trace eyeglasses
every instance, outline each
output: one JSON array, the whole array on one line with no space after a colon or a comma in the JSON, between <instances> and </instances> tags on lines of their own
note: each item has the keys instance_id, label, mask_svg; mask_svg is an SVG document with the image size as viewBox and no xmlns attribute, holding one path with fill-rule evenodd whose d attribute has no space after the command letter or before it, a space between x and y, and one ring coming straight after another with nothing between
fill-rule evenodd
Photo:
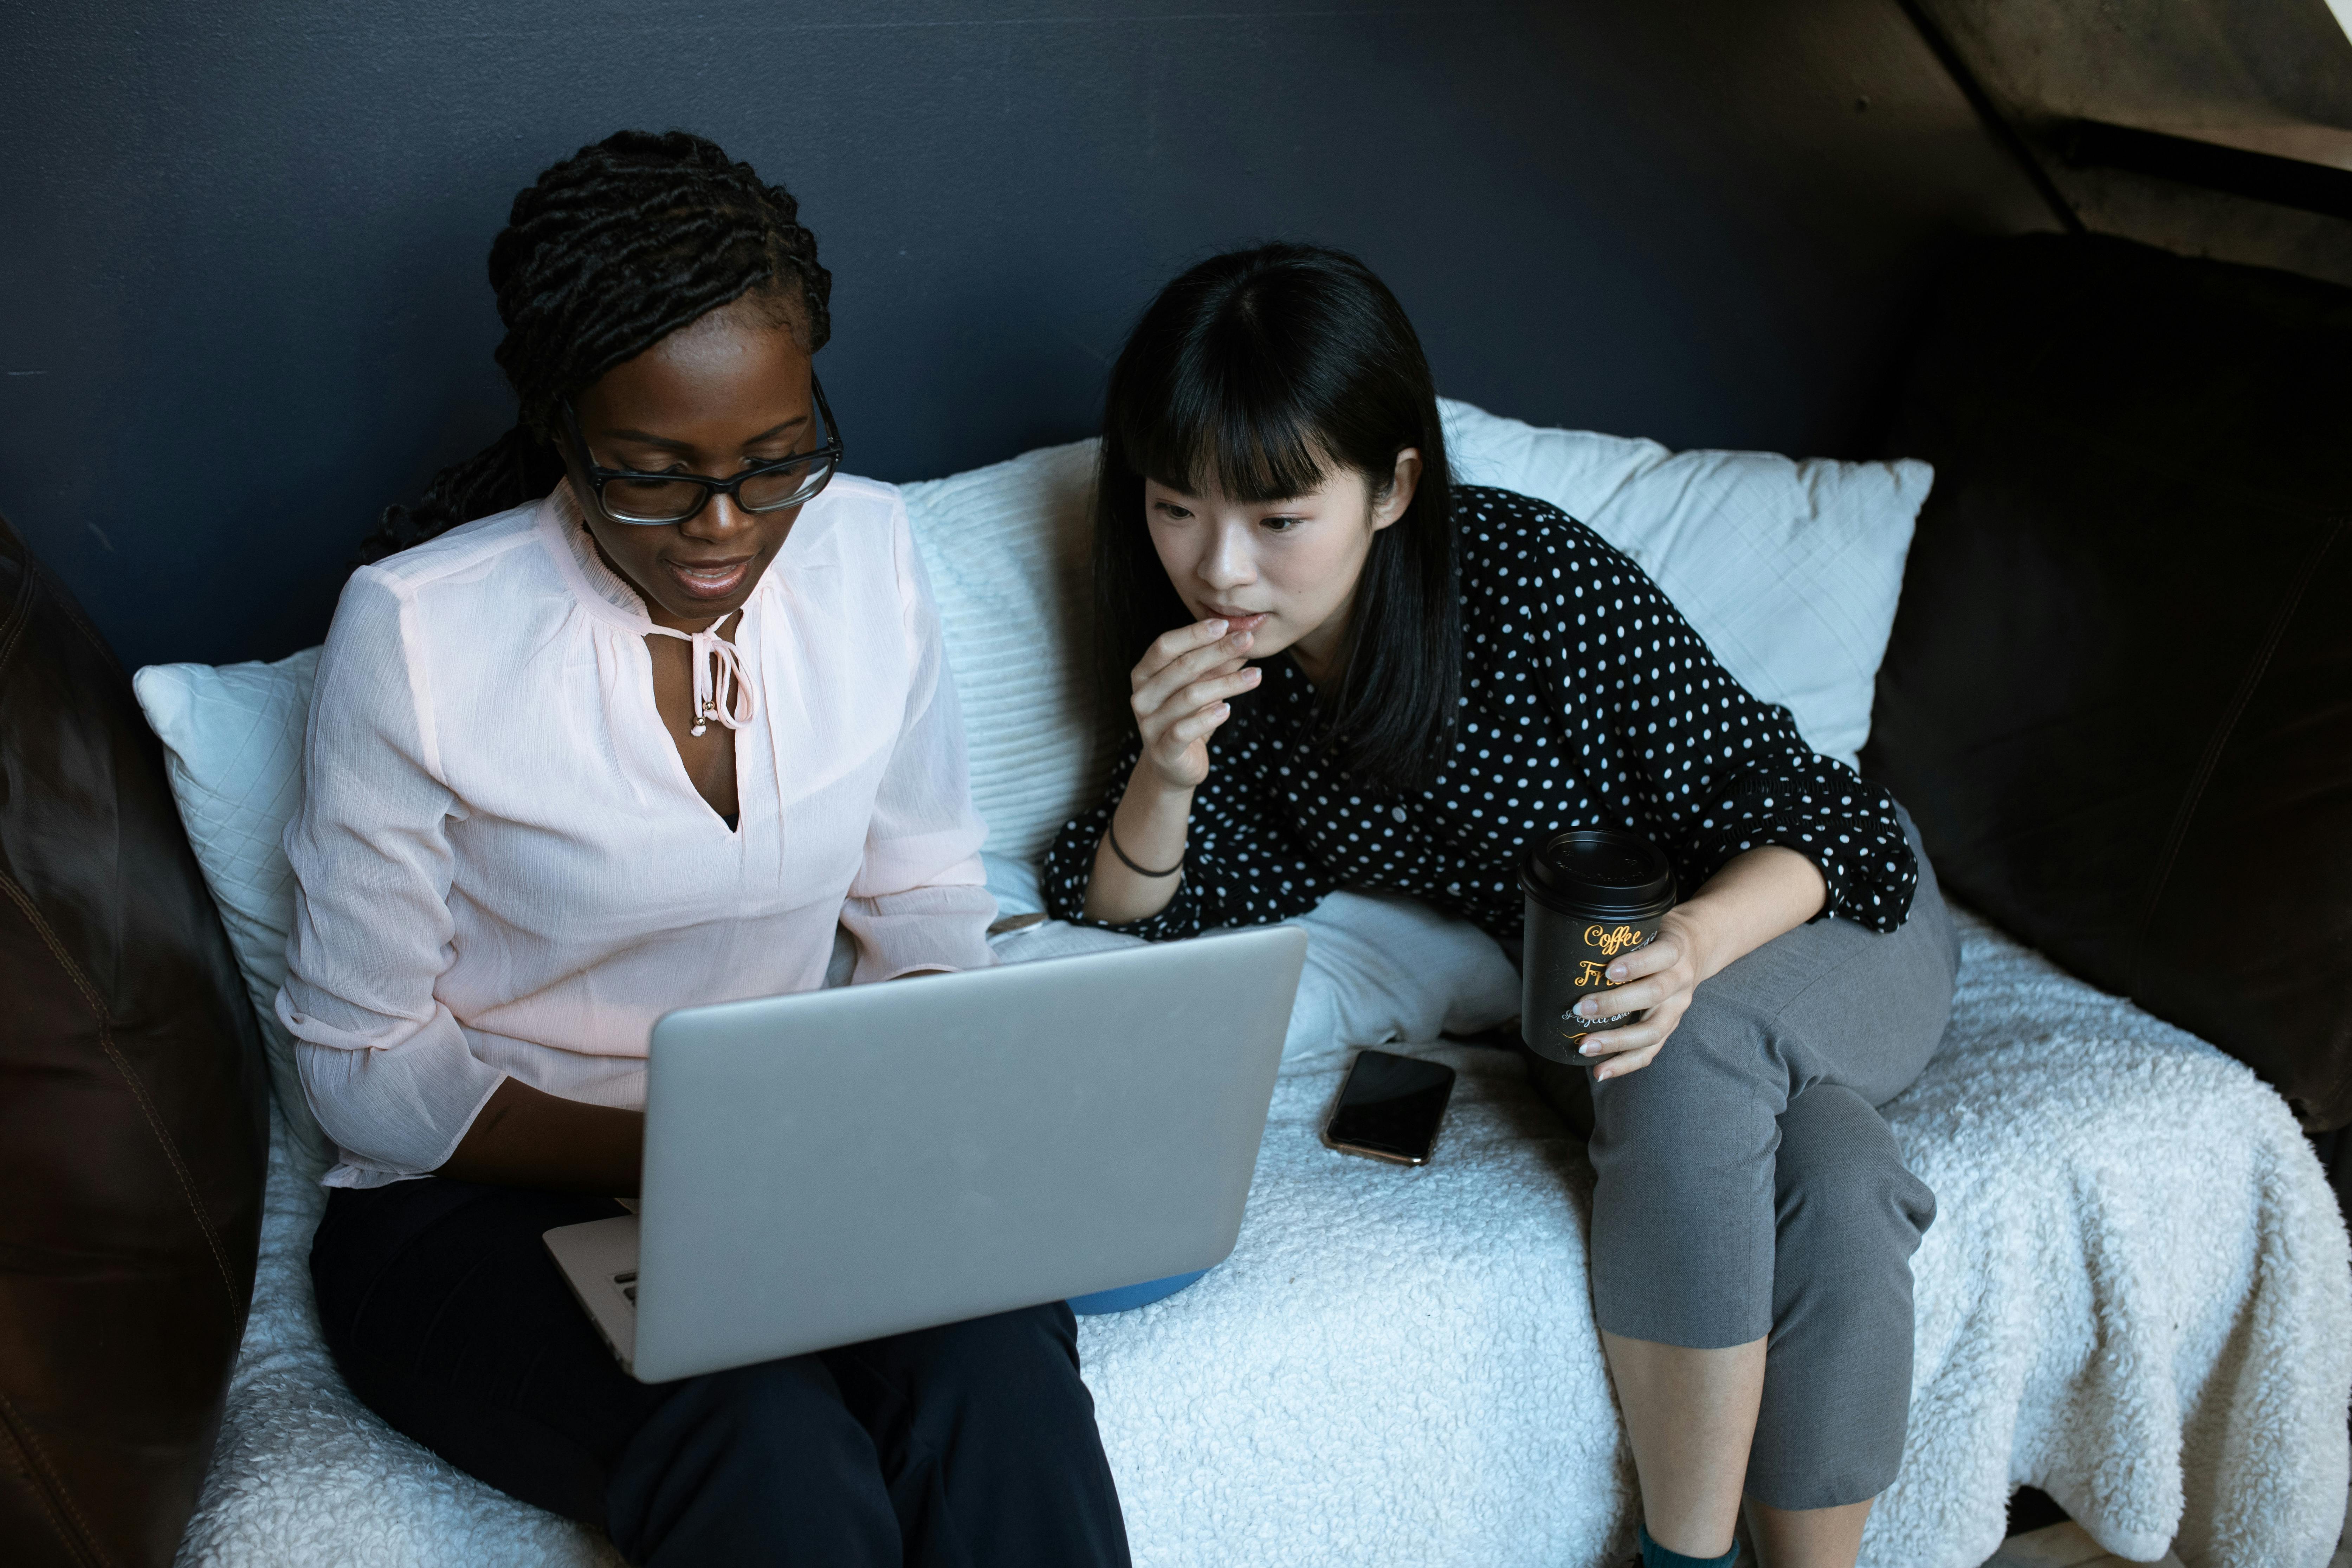
<instances>
[{"instance_id":1,"label":"eyeglasses","mask_svg":"<svg viewBox=\"0 0 2352 1568\"><path fill-rule=\"evenodd\" d=\"M728 479L685 472L654 473L599 467L591 456L576 412L568 398L562 404L569 432L600 508L614 521L652 527L683 522L698 515L716 494L725 494L748 513L773 512L805 503L824 489L843 460L844 447L820 384L813 373L811 384L815 408L827 439L818 449L753 466Z\"/></svg>"}]
</instances>

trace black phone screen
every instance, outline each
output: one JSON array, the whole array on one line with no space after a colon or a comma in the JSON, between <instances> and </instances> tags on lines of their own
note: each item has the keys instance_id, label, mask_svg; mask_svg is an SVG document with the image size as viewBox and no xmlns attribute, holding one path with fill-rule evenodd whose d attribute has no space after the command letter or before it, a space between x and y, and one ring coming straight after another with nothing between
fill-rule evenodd
<instances>
[{"instance_id":1,"label":"black phone screen","mask_svg":"<svg viewBox=\"0 0 2352 1568\"><path fill-rule=\"evenodd\" d=\"M1447 1065L1375 1050L1357 1054L1323 1136L1331 1146L1412 1164L1424 1163L1431 1153L1456 1075Z\"/></svg>"}]
</instances>

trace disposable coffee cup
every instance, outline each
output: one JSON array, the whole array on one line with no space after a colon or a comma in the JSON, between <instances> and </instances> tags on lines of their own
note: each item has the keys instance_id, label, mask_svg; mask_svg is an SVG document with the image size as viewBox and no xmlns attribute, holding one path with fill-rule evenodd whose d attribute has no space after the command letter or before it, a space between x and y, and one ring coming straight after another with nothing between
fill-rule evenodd
<instances>
[{"instance_id":1,"label":"disposable coffee cup","mask_svg":"<svg viewBox=\"0 0 2352 1568\"><path fill-rule=\"evenodd\" d=\"M1612 961L1654 940L1663 918L1676 903L1675 877L1663 851L1641 836L1605 828L1561 832L1529 851L1522 862L1520 878L1525 898L1521 1030L1523 1041L1537 1054L1562 1065L1592 1066L1577 1049L1587 1036L1622 1026L1639 1015L1628 1012L1585 1019L1573 1011L1580 1000L1612 988L1605 973Z\"/></svg>"}]
</instances>

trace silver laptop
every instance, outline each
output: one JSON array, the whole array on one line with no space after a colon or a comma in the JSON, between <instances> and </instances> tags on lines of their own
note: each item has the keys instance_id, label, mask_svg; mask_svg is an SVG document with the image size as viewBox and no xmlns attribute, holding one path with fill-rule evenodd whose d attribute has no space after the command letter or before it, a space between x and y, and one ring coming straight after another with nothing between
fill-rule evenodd
<instances>
[{"instance_id":1,"label":"silver laptop","mask_svg":"<svg viewBox=\"0 0 2352 1568\"><path fill-rule=\"evenodd\" d=\"M615 1355L641 1381L667 1381L1202 1269L1227 1257L1237 1237L1307 944L1305 932L1279 925L1193 941L681 1010L664 1016L651 1032L643 1192L637 1214L549 1230L546 1243Z\"/></svg>"}]
</instances>

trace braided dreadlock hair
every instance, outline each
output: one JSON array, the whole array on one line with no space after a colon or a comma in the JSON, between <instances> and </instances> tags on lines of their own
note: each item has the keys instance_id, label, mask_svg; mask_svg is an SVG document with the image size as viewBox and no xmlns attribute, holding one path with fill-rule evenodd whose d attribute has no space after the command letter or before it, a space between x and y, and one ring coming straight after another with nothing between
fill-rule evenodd
<instances>
[{"instance_id":1,"label":"braided dreadlock hair","mask_svg":"<svg viewBox=\"0 0 2352 1568\"><path fill-rule=\"evenodd\" d=\"M690 133L623 131L547 169L514 199L508 225L491 247L488 270L506 334L494 353L520 403L520 422L485 451L440 471L415 506L391 505L362 546L361 561L376 561L464 523L542 497L564 474L554 446L562 405L614 367L701 317L747 296L772 307L775 324L791 326L813 354L830 338L830 273L818 263L816 237L797 222L797 203L783 186L765 184L748 163L732 162L716 143Z\"/></svg>"}]
</instances>

